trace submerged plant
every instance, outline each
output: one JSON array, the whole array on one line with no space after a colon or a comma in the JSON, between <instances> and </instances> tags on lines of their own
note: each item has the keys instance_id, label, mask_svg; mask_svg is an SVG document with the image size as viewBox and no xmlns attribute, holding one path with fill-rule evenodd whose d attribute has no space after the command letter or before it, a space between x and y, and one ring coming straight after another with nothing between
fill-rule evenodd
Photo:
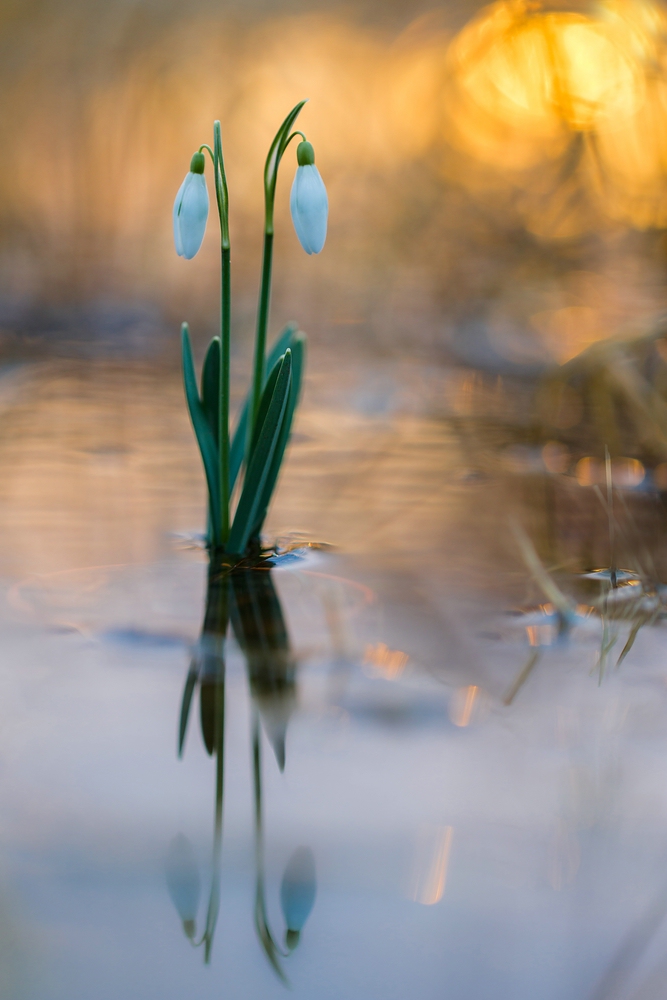
<instances>
[{"instance_id":1,"label":"submerged plant","mask_svg":"<svg viewBox=\"0 0 667 1000\"><path fill-rule=\"evenodd\" d=\"M221 259L221 293L220 336L212 339L206 354L198 389L188 327L182 325L182 360L186 399L205 470L209 499L208 544L211 551L237 561L260 550L260 534L280 471L300 393L305 357L305 336L294 326L287 326L268 354L266 348L272 277L275 191L279 166L289 143L298 135L302 140L297 147L297 169L291 193L291 211L296 234L308 254L319 253L325 243L328 212L327 192L315 165L313 148L303 133L292 128L305 102L301 101L289 112L271 143L264 168L264 240L252 383L240 413L233 437L230 433L231 272L230 267L229 203L219 121L215 121L213 148L204 143L192 157L190 169L176 197L173 213L175 247L179 255L191 260L199 250L205 233L209 204L205 178L205 150L212 160L220 231ZM237 482L242 483L234 511L230 504Z\"/></svg>"}]
</instances>

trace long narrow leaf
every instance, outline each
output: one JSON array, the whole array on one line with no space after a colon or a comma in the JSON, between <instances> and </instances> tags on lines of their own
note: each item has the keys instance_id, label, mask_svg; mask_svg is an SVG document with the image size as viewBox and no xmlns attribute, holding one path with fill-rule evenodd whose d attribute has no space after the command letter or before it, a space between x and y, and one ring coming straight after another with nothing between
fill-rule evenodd
<instances>
[{"instance_id":1,"label":"long narrow leaf","mask_svg":"<svg viewBox=\"0 0 667 1000\"><path fill-rule=\"evenodd\" d=\"M264 181L266 191L271 190L271 197L275 188L278 163L283 153L285 144L294 123L300 112L307 101L302 99L288 114L280 126L270 146L265 165Z\"/></svg>"},{"instance_id":2,"label":"long narrow leaf","mask_svg":"<svg viewBox=\"0 0 667 1000\"><path fill-rule=\"evenodd\" d=\"M271 370L264 386L257 415L250 451L251 456L254 451L260 436L273 395L283 364L286 354L284 354L276 363Z\"/></svg>"},{"instance_id":3,"label":"long narrow leaf","mask_svg":"<svg viewBox=\"0 0 667 1000\"><path fill-rule=\"evenodd\" d=\"M214 337L210 343L205 358L202 370L201 383L201 400L216 446L219 442L219 406L220 384L221 352L221 343L219 337Z\"/></svg>"},{"instance_id":4,"label":"long narrow leaf","mask_svg":"<svg viewBox=\"0 0 667 1000\"><path fill-rule=\"evenodd\" d=\"M286 448L290 437L294 414L298 405L301 388L303 371L305 363L305 350L306 342L304 334L296 334L292 340L292 376L289 396L279 436L270 470L266 480L256 522L252 529L251 536L259 535L278 479Z\"/></svg>"},{"instance_id":5,"label":"long narrow leaf","mask_svg":"<svg viewBox=\"0 0 667 1000\"><path fill-rule=\"evenodd\" d=\"M251 394L249 390L242 406L237 427L233 436L230 454L230 492L234 487L244 458L248 428L248 417ZM266 371L270 373L279 359L291 345L292 341L297 333L297 324L288 324L281 333L269 352L267 358Z\"/></svg>"},{"instance_id":6,"label":"long narrow leaf","mask_svg":"<svg viewBox=\"0 0 667 1000\"><path fill-rule=\"evenodd\" d=\"M203 462L208 486L211 511L215 534L220 521L219 463L216 444L198 393L192 352L187 324L182 325L182 359L184 384L187 403Z\"/></svg>"},{"instance_id":7,"label":"long narrow leaf","mask_svg":"<svg viewBox=\"0 0 667 1000\"><path fill-rule=\"evenodd\" d=\"M230 534L228 545L228 552L240 554L245 551L252 529L257 520L265 483L270 470L279 436L291 385L292 355L289 349L284 356L264 419L250 461L243 488ZM268 389L267 384L260 405L260 412Z\"/></svg>"}]
</instances>

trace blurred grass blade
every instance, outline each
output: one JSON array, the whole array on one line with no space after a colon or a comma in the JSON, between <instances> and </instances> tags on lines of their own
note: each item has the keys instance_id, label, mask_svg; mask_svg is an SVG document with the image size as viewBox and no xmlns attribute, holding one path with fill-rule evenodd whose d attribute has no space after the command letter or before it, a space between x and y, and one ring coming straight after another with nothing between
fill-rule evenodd
<instances>
[{"instance_id":1,"label":"blurred grass blade","mask_svg":"<svg viewBox=\"0 0 667 1000\"><path fill-rule=\"evenodd\" d=\"M221 350L220 337L214 337L210 344L203 364L201 382L201 400L216 446L219 442L219 406L220 384Z\"/></svg>"},{"instance_id":2,"label":"blurred grass blade","mask_svg":"<svg viewBox=\"0 0 667 1000\"><path fill-rule=\"evenodd\" d=\"M289 396L273 460L267 477L262 496L257 519L251 533L253 535L259 534L267 514L268 509L279 475L286 448L290 437L294 414L298 405L305 361L305 350L306 342L304 334L296 333L292 340L292 376Z\"/></svg>"},{"instance_id":3,"label":"blurred grass blade","mask_svg":"<svg viewBox=\"0 0 667 1000\"><path fill-rule=\"evenodd\" d=\"M532 672L540 656L540 650L539 647L531 651L526 663L522 668L503 699L504 706L510 706Z\"/></svg>"},{"instance_id":4,"label":"blurred grass blade","mask_svg":"<svg viewBox=\"0 0 667 1000\"><path fill-rule=\"evenodd\" d=\"M519 523L515 518L510 518L510 528L516 541L525 564L537 584L554 607L563 617L568 622L572 620L574 613L574 609L542 564L532 543Z\"/></svg>"},{"instance_id":5,"label":"blurred grass blade","mask_svg":"<svg viewBox=\"0 0 667 1000\"><path fill-rule=\"evenodd\" d=\"M267 383L262 397L257 425L259 429L247 472L243 489L236 512L228 543L228 552L242 554L245 550L258 517L267 478L270 472L282 424L291 386L292 352L288 350Z\"/></svg>"},{"instance_id":6,"label":"blurred grass blade","mask_svg":"<svg viewBox=\"0 0 667 1000\"><path fill-rule=\"evenodd\" d=\"M234 487L244 458L248 428L248 415L250 404L250 392L248 392L241 409L238 424L232 439L230 457L230 492ZM267 358L266 371L270 373L279 359L291 345L293 339L297 333L297 328L295 324L288 324L281 333L269 353Z\"/></svg>"},{"instance_id":7,"label":"blurred grass blade","mask_svg":"<svg viewBox=\"0 0 667 1000\"><path fill-rule=\"evenodd\" d=\"M186 680L182 698L181 709L179 724L178 747L178 756L181 757L186 733L189 716L193 695L197 680L198 674L197 660L195 656L192 661Z\"/></svg>"},{"instance_id":8,"label":"blurred grass blade","mask_svg":"<svg viewBox=\"0 0 667 1000\"><path fill-rule=\"evenodd\" d=\"M184 384L187 403L203 462L207 481L215 536L220 526L220 510L219 464L216 444L203 406L198 393L192 352L187 324L182 325L182 359Z\"/></svg>"}]
</instances>

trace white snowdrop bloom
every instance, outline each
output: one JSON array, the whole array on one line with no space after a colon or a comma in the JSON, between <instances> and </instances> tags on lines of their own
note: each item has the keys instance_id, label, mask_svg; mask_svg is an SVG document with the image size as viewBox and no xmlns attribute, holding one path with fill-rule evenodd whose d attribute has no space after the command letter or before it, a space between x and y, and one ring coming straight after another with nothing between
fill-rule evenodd
<instances>
[{"instance_id":1,"label":"white snowdrop bloom","mask_svg":"<svg viewBox=\"0 0 667 1000\"><path fill-rule=\"evenodd\" d=\"M205 233L209 209L209 198L204 173L204 154L196 153L192 158L191 167L176 195L173 211L174 240L177 253L186 259L192 259L200 249Z\"/></svg>"},{"instance_id":2,"label":"white snowdrop bloom","mask_svg":"<svg viewBox=\"0 0 667 1000\"><path fill-rule=\"evenodd\" d=\"M328 213L328 201L326 189L318 170L314 163L314 152L311 144L303 140L297 148L298 165L291 191L290 208L295 231L304 250L309 254L318 253L322 250L326 237Z\"/></svg>"}]
</instances>

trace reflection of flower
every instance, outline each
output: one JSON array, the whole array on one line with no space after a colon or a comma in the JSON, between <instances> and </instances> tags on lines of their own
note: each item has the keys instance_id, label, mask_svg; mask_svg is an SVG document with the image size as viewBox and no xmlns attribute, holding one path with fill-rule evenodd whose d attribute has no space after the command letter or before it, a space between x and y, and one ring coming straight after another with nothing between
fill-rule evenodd
<instances>
[{"instance_id":1,"label":"reflection of flower","mask_svg":"<svg viewBox=\"0 0 667 1000\"><path fill-rule=\"evenodd\" d=\"M289 860L284 873L281 888L281 904L287 927L287 945L292 948L298 943L300 933L314 905L316 890L315 862L312 850L304 845L296 849Z\"/></svg>"},{"instance_id":2,"label":"reflection of flower","mask_svg":"<svg viewBox=\"0 0 667 1000\"><path fill-rule=\"evenodd\" d=\"M314 163L314 153L312 145L306 141L302 141L297 148L298 165L291 191L290 206L294 227L303 249L309 254L317 254L322 250L326 238L328 213L328 201L326 189L318 170Z\"/></svg>"},{"instance_id":3,"label":"reflection of flower","mask_svg":"<svg viewBox=\"0 0 667 1000\"><path fill-rule=\"evenodd\" d=\"M196 927L195 923L200 897L201 886L199 873L192 845L183 834L177 834L170 843L166 860L166 878L169 894L182 921L184 931L190 939L194 936Z\"/></svg>"},{"instance_id":4,"label":"reflection of flower","mask_svg":"<svg viewBox=\"0 0 667 1000\"><path fill-rule=\"evenodd\" d=\"M187 259L192 259L200 249L204 237L209 209L209 197L204 175L204 154L196 153L192 156L191 167L176 195L173 211L174 238L177 254Z\"/></svg>"}]
</instances>

